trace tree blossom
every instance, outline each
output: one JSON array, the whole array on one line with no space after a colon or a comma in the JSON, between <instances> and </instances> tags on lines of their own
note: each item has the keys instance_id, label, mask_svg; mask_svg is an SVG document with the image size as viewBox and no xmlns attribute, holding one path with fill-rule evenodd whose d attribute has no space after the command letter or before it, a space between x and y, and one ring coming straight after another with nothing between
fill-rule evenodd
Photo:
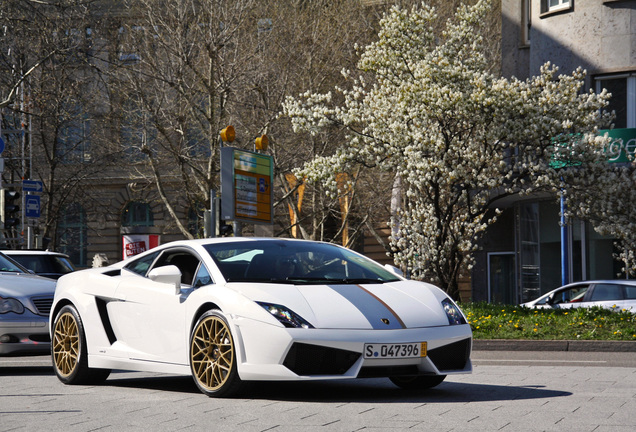
<instances>
[{"instance_id":1,"label":"tree blossom","mask_svg":"<svg viewBox=\"0 0 636 432\"><path fill-rule=\"evenodd\" d=\"M361 51L358 78L351 72L345 72L352 84L348 89L335 89L342 97L342 103L335 105L333 95L304 95L286 100L284 111L298 131L318 131L326 127L342 127L348 131L348 139L332 156L317 158L304 166L300 173L309 181L326 183L336 193L334 175L356 165L389 171L400 177L403 190L403 207L392 217L393 233L391 239L395 262L416 278L426 278L440 284L453 298L458 298L458 278L472 263L470 254L476 250L476 241L497 217L496 200L512 194L523 194L541 190L556 191L577 177L575 173L590 166L592 173L602 158L603 141L596 138L596 131L608 118L599 111L607 104L608 94L581 93L586 72L579 70L569 75L557 75L557 68L549 64L543 65L539 75L527 80L501 78L489 73L486 58L482 51L485 17L492 4L489 0L481 0L473 6L461 6L442 34L436 35L433 25L437 17L434 9L425 3L408 11L395 6L382 20L378 40Z\"/></svg>"}]
</instances>

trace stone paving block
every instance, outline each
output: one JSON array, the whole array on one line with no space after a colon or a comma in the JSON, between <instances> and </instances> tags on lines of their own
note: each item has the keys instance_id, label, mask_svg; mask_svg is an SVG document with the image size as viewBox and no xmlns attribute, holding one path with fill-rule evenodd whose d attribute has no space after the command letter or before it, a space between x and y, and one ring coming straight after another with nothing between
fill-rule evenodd
<instances>
[{"instance_id":1,"label":"stone paving block","mask_svg":"<svg viewBox=\"0 0 636 432\"><path fill-rule=\"evenodd\" d=\"M311 432L388 431L522 431L560 431L586 432L636 430L636 374L631 367L560 366L558 362L553 365L526 366L506 365L479 365L472 374L452 376L435 389L421 392L404 392L385 380L369 380L307 383L259 384L240 397L229 399L209 398L199 392L190 377L179 377L157 374L115 372L102 386L65 386L48 370L23 371L19 369L0 369L0 432L17 431L148 431L200 430L253 432L276 431Z\"/></svg>"}]
</instances>

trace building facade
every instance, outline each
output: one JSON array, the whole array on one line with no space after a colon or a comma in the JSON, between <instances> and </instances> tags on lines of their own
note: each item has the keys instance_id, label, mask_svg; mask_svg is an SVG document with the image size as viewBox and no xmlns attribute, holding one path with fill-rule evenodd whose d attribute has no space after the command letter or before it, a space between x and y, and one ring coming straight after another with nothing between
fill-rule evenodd
<instances>
[{"instance_id":1,"label":"building facade","mask_svg":"<svg viewBox=\"0 0 636 432\"><path fill-rule=\"evenodd\" d=\"M212 190L220 192L219 134L228 124L237 127L235 147L252 151L255 138L266 134L272 138L269 154L276 157L274 224L244 226L243 235L294 236L301 200L286 176L312 156L313 149L289 132L292 127L278 118L283 93L297 94L307 90L306 77L326 88L344 79L339 71L356 44L370 36L369 20L375 16L375 7L357 2L323 3L228 1L216 2L161 2L102 0L88 4L71 2L62 6L18 0L9 0L13 22L24 23L22 27L0 20L0 95L13 83L5 78L22 74L20 59L7 53L23 52L29 66L37 64L11 105L0 109L0 135L6 144L2 187L23 193L23 211L27 194L21 181L34 179L44 184L41 192L28 193L28 201L39 199L41 217L23 217L19 225L4 224L0 248L50 248L69 254L77 267L89 267L98 254L100 263L117 261L152 244L204 235L204 211L210 208ZM348 203L314 200L305 195L302 222L315 238L330 240L332 235L360 243L362 228L354 230ZM342 38L333 31L312 32L333 21L325 11L350 24ZM35 19L24 4L38 8L37 16L51 19Z\"/></svg>"},{"instance_id":2,"label":"building facade","mask_svg":"<svg viewBox=\"0 0 636 432\"><path fill-rule=\"evenodd\" d=\"M581 67L587 70L585 89L600 92L604 88L612 93L610 107L616 114L614 129L608 133L616 139L612 145L622 146L624 151L634 152L636 140L636 1L618 0L587 1L582 0L502 0L502 76L523 79L538 75L542 65L548 62L559 67L559 73L568 74ZM614 239L600 235L586 222L570 219L563 227L560 218L560 204L555 196L542 195L508 200L499 204L505 211L482 241L482 251L477 254L477 262L472 275L472 300L515 304L530 300L567 282L584 280L621 277L621 264L614 260ZM609 158L608 163L624 161L620 157Z\"/></svg>"}]
</instances>

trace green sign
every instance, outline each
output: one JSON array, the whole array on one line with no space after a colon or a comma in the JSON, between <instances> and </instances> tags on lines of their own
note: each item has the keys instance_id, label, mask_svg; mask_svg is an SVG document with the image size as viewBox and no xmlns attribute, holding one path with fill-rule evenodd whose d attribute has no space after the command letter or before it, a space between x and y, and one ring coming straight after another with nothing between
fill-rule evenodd
<instances>
[{"instance_id":1,"label":"green sign","mask_svg":"<svg viewBox=\"0 0 636 432\"><path fill-rule=\"evenodd\" d=\"M598 135L606 135L611 138L611 141L606 145L604 150L608 157L608 162L613 163L627 163L636 156L636 128L625 128L621 129L600 130Z\"/></svg>"},{"instance_id":2,"label":"green sign","mask_svg":"<svg viewBox=\"0 0 636 432\"><path fill-rule=\"evenodd\" d=\"M622 128L620 129L608 129L599 131L600 136L608 136L611 140L604 146L604 152L607 156L608 163L628 163L636 157L636 128ZM553 139L554 146L566 151L565 156L559 155L559 151L554 154L550 163L551 167L557 169L580 165L580 162L574 162L567 159L567 149L569 146L569 139L572 139L573 135L566 135Z\"/></svg>"},{"instance_id":3,"label":"green sign","mask_svg":"<svg viewBox=\"0 0 636 432\"><path fill-rule=\"evenodd\" d=\"M570 142L575 139L580 139L580 134L562 134L557 137L552 139L552 141L556 150L551 159L550 166L555 169L559 169L567 167L576 166L580 165L580 161L573 161L568 158L568 154L570 146Z\"/></svg>"}]
</instances>

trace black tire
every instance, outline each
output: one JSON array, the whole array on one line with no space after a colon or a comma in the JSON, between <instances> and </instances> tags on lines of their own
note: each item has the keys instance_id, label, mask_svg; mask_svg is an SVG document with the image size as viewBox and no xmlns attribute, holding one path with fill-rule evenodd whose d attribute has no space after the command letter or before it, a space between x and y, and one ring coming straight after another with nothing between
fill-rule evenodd
<instances>
[{"instance_id":1,"label":"black tire","mask_svg":"<svg viewBox=\"0 0 636 432\"><path fill-rule=\"evenodd\" d=\"M106 380L111 371L107 369L88 368L86 340L82 321L76 309L71 305L66 305L57 314L53 324L53 332L51 344L51 351L53 367L58 379L65 384L73 385L86 384L98 384Z\"/></svg>"},{"instance_id":2,"label":"black tire","mask_svg":"<svg viewBox=\"0 0 636 432\"><path fill-rule=\"evenodd\" d=\"M190 366L193 378L198 388L209 397L229 397L237 394L243 386L237 371L237 361L235 344L227 320L219 310L209 310L201 316L194 327L190 339Z\"/></svg>"},{"instance_id":3,"label":"black tire","mask_svg":"<svg viewBox=\"0 0 636 432\"><path fill-rule=\"evenodd\" d=\"M438 375L434 376L402 376L390 377L390 380L397 386L403 389L412 390L420 390L432 388L442 383L446 377L446 375Z\"/></svg>"}]
</instances>

